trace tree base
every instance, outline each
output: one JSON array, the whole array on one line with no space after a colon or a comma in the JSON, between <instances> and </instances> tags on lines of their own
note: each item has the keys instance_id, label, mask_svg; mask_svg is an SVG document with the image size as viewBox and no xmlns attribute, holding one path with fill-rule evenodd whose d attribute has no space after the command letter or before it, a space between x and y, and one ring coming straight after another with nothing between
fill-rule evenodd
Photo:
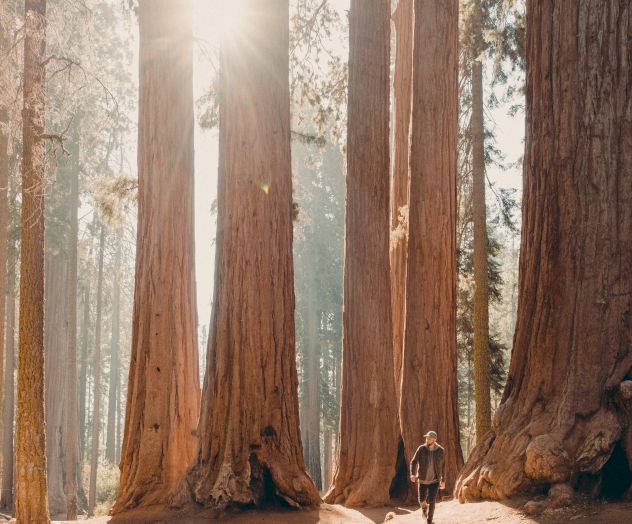
<instances>
[{"instance_id":1,"label":"tree base","mask_svg":"<svg viewBox=\"0 0 632 524\"><path fill-rule=\"evenodd\" d=\"M457 481L455 496L462 502L481 499L501 500L520 494L546 494L554 485L569 484L574 490L609 500L620 499L627 495L632 485L632 381L626 380L614 390L608 402L588 416L570 416L561 420L554 415L563 411L559 403L536 402L530 412L530 416L511 416L516 409L510 400L499 408L493 427L476 447Z\"/></svg>"},{"instance_id":2,"label":"tree base","mask_svg":"<svg viewBox=\"0 0 632 524\"><path fill-rule=\"evenodd\" d=\"M223 511L231 507L239 509L281 507L298 509L318 506L322 501L310 477L304 472L280 459L275 461L264 460L255 453L250 453L247 465L241 473L237 471L226 461L219 468L219 473L211 481L210 470L202 466L196 466L189 477L188 489L192 499L205 507ZM179 505L187 501L182 492L174 499L174 503Z\"/></svg>"}]
</instances>

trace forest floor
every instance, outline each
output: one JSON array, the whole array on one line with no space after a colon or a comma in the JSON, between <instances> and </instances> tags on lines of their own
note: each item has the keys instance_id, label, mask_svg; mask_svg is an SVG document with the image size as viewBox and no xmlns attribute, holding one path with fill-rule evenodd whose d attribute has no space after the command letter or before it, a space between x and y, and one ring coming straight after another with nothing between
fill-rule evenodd
<instances>
[{"instance_id":1,"label":"forest floor","mask_svg":"<svg viewBox=\"0 0 632 524\"><path fill-rule=\"evenodd\" d=\"M586 524L619 524L632 523L632 502L621 502L611 503L585 500L566 508L549 509L537 516L527 516L520 510L521 502L517 501L512 503L487 502L460 504L454 499L437 504L434 523L439 524ZM421 511L414 507L403 508L351 509L336 505L323 504L319 510L307 511L251 511L222 515L218 521L234 524L379 524L386 522L390 524L425 523ZM135 524L146 523L169 524L203 524L213 520L213 515L206 511L198 509L190 509L185 511L165 513L145 510L131 513L123 517L101 517L80 521L87 524ZM69 521L54 521L61 524Z\"/></svg>"}]
</instances>

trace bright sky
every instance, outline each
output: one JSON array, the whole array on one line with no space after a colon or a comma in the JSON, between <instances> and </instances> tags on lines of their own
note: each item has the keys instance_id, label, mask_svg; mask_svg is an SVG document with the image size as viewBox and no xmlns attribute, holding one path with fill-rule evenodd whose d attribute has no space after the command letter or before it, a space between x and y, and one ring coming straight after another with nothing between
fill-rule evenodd
<instances>
[{"instance_id":1,"label":"bright sky","mask_svg":"<svg viewBox=\"0 0 632 524\"><path fill-rule=\"evenodd\" d=\"M216 199L218 159L218 135L216 130L204 131L197 126L195 140L196 147L195 156L196 163L195 186L196 254L199 325L208 325L211 313L215 249L212 244L215 234L215 224L210 212L212 202ZM217 51L219 38L224 32L228 32L238 24L240 11L244 0L194 0L194 33L197 41L194 65L194 94L196 99L206 92L214 73L212 60ZM496 146L504 153L506 163L515 163L523 155L524 119L522 113L513 118L507 115L508 105L503 105L488 112L494 125L497 138ZM515 188L521 190L522 182L520 170L515 168L505 171L492 167L489 171L490 180L501 188ZM349 0L330 0L342 13L349 8Z\"/></svg>"}]
</instances>

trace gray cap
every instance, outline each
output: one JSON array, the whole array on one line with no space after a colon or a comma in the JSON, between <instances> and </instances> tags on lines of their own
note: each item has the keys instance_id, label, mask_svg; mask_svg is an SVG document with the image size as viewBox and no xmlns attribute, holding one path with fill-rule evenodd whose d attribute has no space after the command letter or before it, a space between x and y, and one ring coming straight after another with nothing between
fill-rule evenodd
<instances>
[{"instance_id":1,"label":"gray cap","mask_svg":"<svg viewBox=\"0 0 632 524\"><path fill-rule=\"evenodd\" d=\"M428 437L430 438L437 439L437 433L434 431L429 431L428 433L424 435L424 437Z\"/></svg>"}]
</instances>

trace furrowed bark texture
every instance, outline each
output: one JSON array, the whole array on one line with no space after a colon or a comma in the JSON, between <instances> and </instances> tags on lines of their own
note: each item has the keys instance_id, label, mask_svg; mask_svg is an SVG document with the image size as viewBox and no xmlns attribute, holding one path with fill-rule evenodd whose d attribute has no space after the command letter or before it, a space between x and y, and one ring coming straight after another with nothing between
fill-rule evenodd
<instances>
[{"instance_id":1,"label":"furrowed bark texture","mask_svg":"<svg viewBox=\"0 0 632 524\"><path fill-rule=\"evenodd\" d=\"M389 86L390 6L389 0L352 0L350 14L350 40L346 196L346 220L343 323L343 350L339 456L334 483L324 500L350 506L383 505L390 502L389 488L395 476L399 432L393 363L389 258Z\"/></svg>"},{"instance_id":2,"label":"furrowed bark texture","mask_svg":"<svg viewBox=\"0 0 632 524\"><path fill-rule=\"evenodd\" d=\"M139 5L140 41L140 95L139 118L139 212L132 343L123 445L121 456L121 484L113 512L117 513L136 506L169 503L195 456L200 399L194 254L193 189L194 163L193 135L194 131L192 73L192 16L190 0L142 0Z\"/></svg>"},{"instance_id":3,"label":"furrowed bark texture","mask_svg":"<svg viewBox=\"0 0 632 524\"><path fill-rule=\"evenodd\" d=\"M47 489L44 405L44 190L46 162L46 145L43 139L45 110L45 74L44 67L46 40L46 0L25 0L23 107L22 193L21 230L19 337L16 446L16 519L19 524L46 524L50 522L47 499Z\"/></svg>"},{"instance_id":4,"label":"furrowed bark texture","mask_svg":"<svg viewBox=\"0 0 632 524\"><path fill-rule=\"evenodd\" d=\"M403 385L400 406L400 416L406 459L409 463L417 447L422 443L425 432L435 429L446 452L445 480L448 490L453 486L462 463L457 406L456 301L456 178L457 117L458 1L415 0L414 20L413 89L410 164L410 192L406 313L402 375Z\"/></svg>"},{"instance_id":5,"label":"furrowed bark texture","mask_svg":"<svg viewBox=\"0 0 632 524\"><path fill-rule=\"evenodd\" d=\"M508 382L491 430L475 449L457 484L456 494L462 501L481 497L497 499L563 482L577 488L590 475L598 477L618 444L627 453L628 471L632 468L632 437L630 404L632 397L632 165L632 6L627 0L527 1L527 121L519 301L515 337Z\"/></svg>"},{"instance_id":6,"label":"furrowed bark texture","mask_svg":"<svg viewBox=\"0 0 632 524\"><path fill-rule=\"evenodd\" d=\"M399 0L393 18L396 35L396 50L394 76L394 102L395 106L394 125L394 152L390 210L391 232L390 257L394 368L397 399L401 397L401 372L405 315L406 268L408 241L407 220L410 176L409 163L412 90L413 12L413 0Z\"/></svg>"},{"instance_id":7,"label":"furrowed bark texture","mask_svg":"<svg viewBox=\"0 0 632 524\"><path fill-rule=\"evenodd\" d=\"M319 503L319 495L305 468L299 426L294 315L295 307L292 244L292 187L291 183L289 69L289 17L287 0L245 0L242 27L221 44L221 83L217 249L213 314L199 428L199 451L189 479L196 501L209 506L282 504L309 506Z\"/></svg>"}]
</instances>

